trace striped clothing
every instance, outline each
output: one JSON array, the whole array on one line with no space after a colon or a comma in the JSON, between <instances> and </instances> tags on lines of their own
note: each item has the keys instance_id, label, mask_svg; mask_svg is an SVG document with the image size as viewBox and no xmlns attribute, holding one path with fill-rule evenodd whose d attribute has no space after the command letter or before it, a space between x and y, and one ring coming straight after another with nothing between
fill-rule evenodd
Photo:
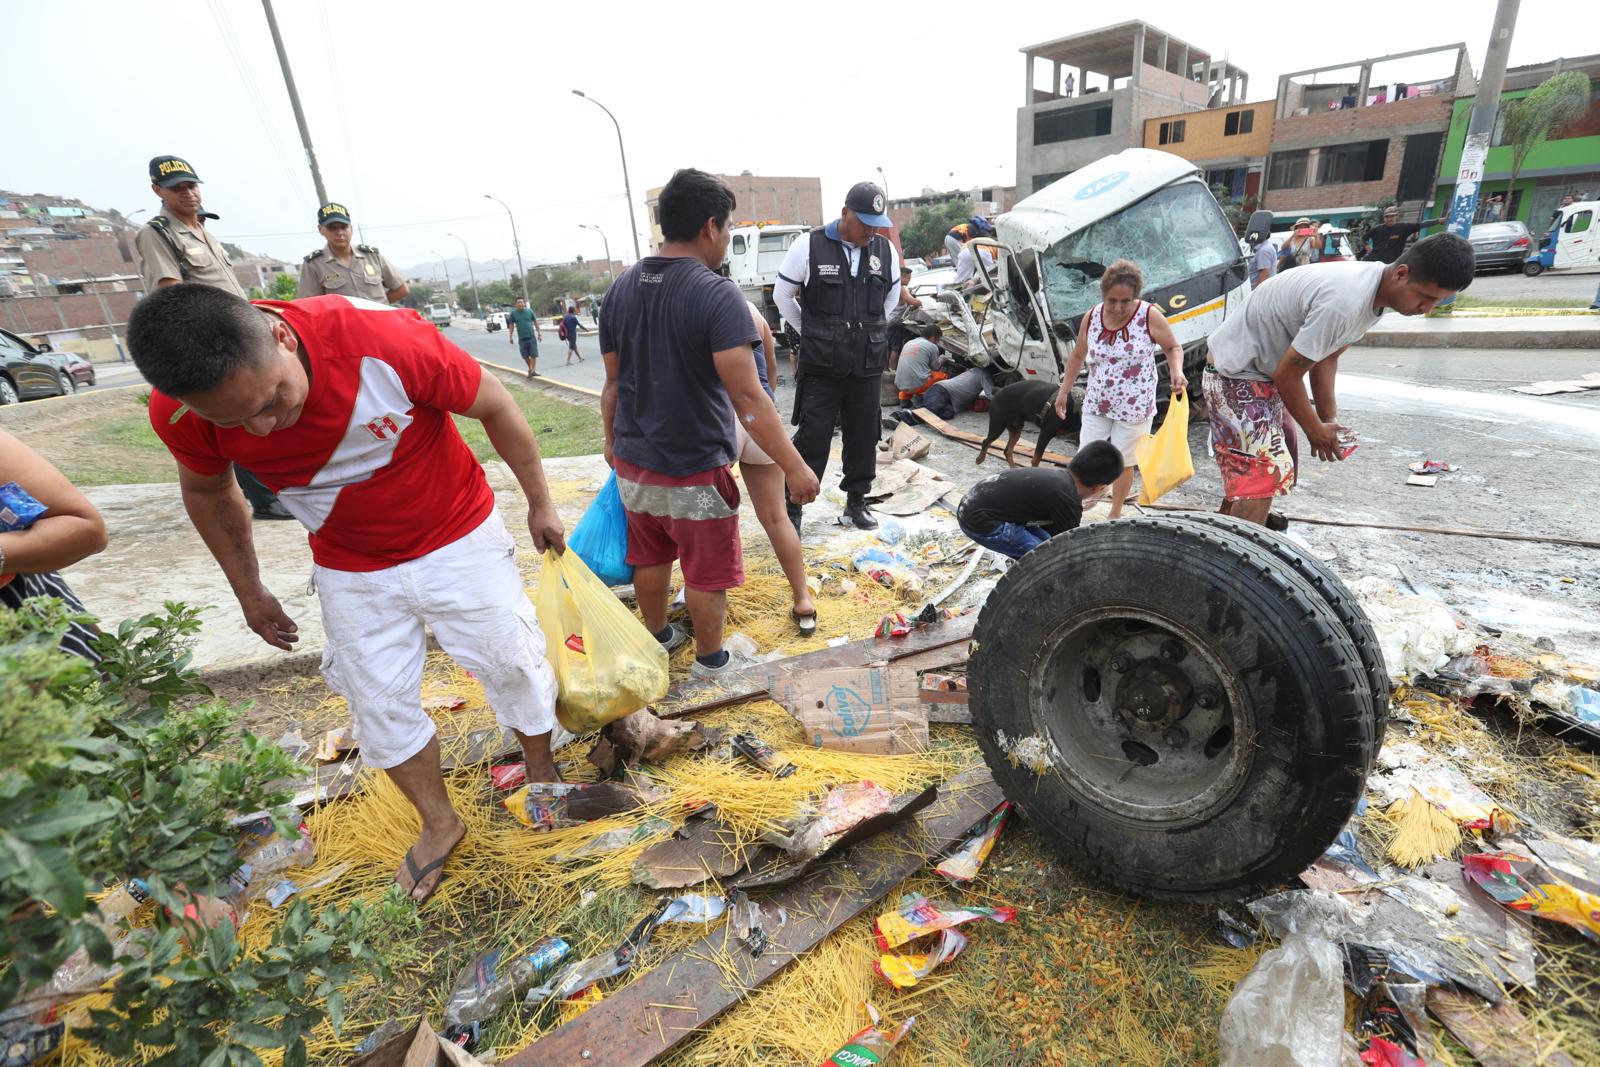
<instances>
[{"instance_id":1,"label":"striped clothing","mask_svg":"<svg viewBox=\"0 0 1600 1067\"><path fill-rule=\"evenodd\" d=\"M8 582L0 586L0 607L20 611L25 600L35 597L55 597L76 613L85 613L85 608L62 577L54 572L32 574L17 574ZM97 664L102 658L92 645L99 631L91 624L75 622L70 625L61 642L62 650Z\"/></svg>"}]
</instances>

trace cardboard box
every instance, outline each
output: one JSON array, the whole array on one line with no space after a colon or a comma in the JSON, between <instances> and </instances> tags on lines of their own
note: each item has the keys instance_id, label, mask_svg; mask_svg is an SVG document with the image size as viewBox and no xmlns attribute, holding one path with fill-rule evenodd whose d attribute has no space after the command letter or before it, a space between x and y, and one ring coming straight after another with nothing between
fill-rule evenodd
<instances>
[{"instance_id":1,"label":"cardboard box","mask_svg":"<svg viewBox=\"0 0 1600 1067\"><path fill-rule=\"evenodd\" d=\"M812 671L784 678L774 678L770 694L802 724L811 743L817 747L876 754L902 754L924 751L928 743L928 715L918 696L917 669L876 665L870 667Z\"/></svg>"},{"instance_id":2,"label":"cardboard box","mask_svg":"<svg viewBox=\"0 0 1600 1067\"><path fill-rule=\"evenodd\" d=\"M350 1061L350 1067L487 1067L480 1060L436 1034L425 1019L420 1019L411 1028L385 1041L376 1049Z\"/></svg>"}]
</instances>

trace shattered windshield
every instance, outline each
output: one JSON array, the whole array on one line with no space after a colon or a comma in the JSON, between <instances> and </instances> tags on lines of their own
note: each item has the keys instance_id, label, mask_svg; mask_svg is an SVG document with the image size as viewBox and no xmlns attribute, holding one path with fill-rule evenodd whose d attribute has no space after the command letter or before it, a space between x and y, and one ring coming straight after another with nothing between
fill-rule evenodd
<instances>
[{"instance_id":1,"label":"shattered windshield","mask_svg":"<svg viewBox=\"0 0 1600 1067\"><path fill-rule=\"evenodd\" d=\"M1130 208L1097 221L1063 238L1043 253L1050 313L1057 318L1077 318L1100 300L1099 279L1109 264L1119 258L1131 259L1143 269L1146 291L1154 291L1236 261L1241 257L1238 241L1208 190L1199 182L1185 182L1159 190Z\"/></svg>"}]
</instances>

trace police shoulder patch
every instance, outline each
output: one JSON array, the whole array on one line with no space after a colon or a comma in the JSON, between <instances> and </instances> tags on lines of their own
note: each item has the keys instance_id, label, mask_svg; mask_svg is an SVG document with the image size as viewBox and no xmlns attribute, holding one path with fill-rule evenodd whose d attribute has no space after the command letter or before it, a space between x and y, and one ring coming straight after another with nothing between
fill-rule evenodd
<instances>
[{"instance_id":1,"label":"police shoulder patch","mask_svg":"<svg viewBox=\"0 0 1600 1067\"><path fill-rule=\"evenodd\" d=\"M355 247L360 251L369 254L377 254L379 250L374 246L366 244L359 244Z\"/></svg>"},{"instance_id":2,"label":"police shoulder patch","mask_svg":"<svg viewBox=\"0 0 1600 1067\"><path fill-rule=\"evenodd\" d=\"M327 248L318 248L309 253L304 257L303 262L310 262L325 254Z\"/></svg>"}]
</instances>

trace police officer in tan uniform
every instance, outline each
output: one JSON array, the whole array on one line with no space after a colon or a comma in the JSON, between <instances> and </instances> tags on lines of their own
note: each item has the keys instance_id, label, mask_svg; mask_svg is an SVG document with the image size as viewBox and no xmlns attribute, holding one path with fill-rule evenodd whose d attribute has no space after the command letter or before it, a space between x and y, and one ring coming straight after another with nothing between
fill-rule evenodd
<instances>
[{"instance_id":1,"label":"police officer in tan uniform","mask_svg":"<svg viewBox=\"0 0 1600 1067\"><path fill-rule=\"evenodd\" d=\"M135 240L135 256L146 293L181 282L211 285L246 299L247 293L235 275L231 263L222 245L205 228L204 221L220 217L202 210L198 176L190 164L180 157L168 155L153 158L148 165L152 188L163 204L159 213L138 231ZM294 519L273 493L248 471L235 467L236 476L256 519L283 520Z\"/></svg>"},{"instance_id":2,"label":"police officer in tan uniform","mask_svg":"<svg viewBox=\"0 0 1600 1067\"><path fill-rule=\"evenodd\" d=\"M394 304L409 294L409 289L392 265L374 246L351 243L352 230L350 217L344 205L332 202L320 206L317 217L318 229L327 244L304 257L299 275L296 296L300 298L323 295L343 295Z\"/></svg>"},{"instance_id":3,"label":"police officer in tan uniform","mask_svg":"<svg viewBox=\"0 0 1600 1067\"><path fill-rule=\"evenodd\" d=\"M148 165L153 189L163 206L152 220L140 228L135 239L135 255L146 292L181 282L195 282L222 288L242 298L247 295L234 273L229 258L219 242L205 228L205 219L217 219L218 215L202 210L198 176L190 164L178 156L157 156Z\"/></svg>"}]
</instances>

